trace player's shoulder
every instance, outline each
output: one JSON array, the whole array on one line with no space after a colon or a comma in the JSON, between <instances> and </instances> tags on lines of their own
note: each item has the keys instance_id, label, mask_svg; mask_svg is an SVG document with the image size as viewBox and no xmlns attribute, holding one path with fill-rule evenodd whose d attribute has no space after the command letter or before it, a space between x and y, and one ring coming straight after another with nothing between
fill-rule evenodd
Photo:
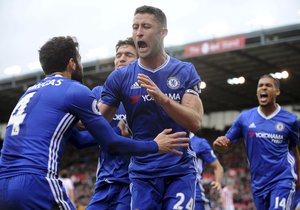
<instances>
[{"instance_id":1,"label":"player's shoulder","mask_svg":"<svg viewBox=\"0 0 300 210\"><path fill-rule=\"evenodd\" d=\"M174 57L171 57L170 55L170 61L169 61L171 65L179 65L189 67L194 67L193 63L185 61L180 60Z\"/></svg>"},{"instance_id":2,"label":"player's shoulder","mask_svg":"<svg viewBox=\"0 0 300 210\"><path fill-rule=\"evenodd\" d=\"M95 86L92 90L93 94L95 92L97 92L101 93L103 89L103 86L99 85L97 86Z\"/></svg>"},{"instance_id":3,"label":"player's shoulder","mask_svg":"<svg viewBox=\"0 0 300 210\"><path fill-rule=\"evenodd\" d=\"M116 69L111 72L109 76L110 79L117 79L115 78L120 79L126 78L130 75L135 74L139 66L137 64L137 60L132 62L126 66L119 68Z\"/></svg>"},{"instance_id":4,"label":"player's shoulder","mask_svg":"<svg viewBox=\"0 0 300 210\"><path fill-rule=\"evenodd\" d=\"M75 95L77 97L90 95L91 91L88 87L77 81L73 80L69 80L68 83L69 81L68 94L71 95Z\"/></svg>"},{"instance_id":5,"label":"player's shoulder","mask_svg":"<svg viewBox=\"0 0 300 210\"><path fill-rule=\"evenodd\" d=\"M211 147L206 139L196 136L193 136L190 140L192 147L196 147L201 149L202 150L211 148Z\"/></svg>"},{"instance_id":6,"label":"player's shoulder","mask_svg":"<svg viewBox=\"0 0 300 210\"><path fill-rule=\"evenodd\" d=\"M284 108L281 107L280 113L281 111L281 113L290 117L293 119L297 119L297 115L296 115L293 113L292 113Z\"/></svg>"},{"instance_id":7,"label":"player's shoulder","mask_svg":"<svg viewBox=\"0 0 300 210\"><path fill-rule=\"evenodd\" d=\"M246 116L246 117L250 115L252 115L258 112L258 107L252 107L254 108L247 109L242 111L240 115L244 117Z\"/></svg>"},{"instance_id":8,"label":"player's shoulder","mask_svg":"<svg viewBox=\"0 0 300 210\"><path fill-rule=\"evenodd\" d=\"M293 113L292 113L284 108L281 107L280 112L277 114L281 116L286 120L284 121L290 121L290 123L296 123L298 122L298 118L297 115L296 115Z\"/></svg>"}]
</instances>

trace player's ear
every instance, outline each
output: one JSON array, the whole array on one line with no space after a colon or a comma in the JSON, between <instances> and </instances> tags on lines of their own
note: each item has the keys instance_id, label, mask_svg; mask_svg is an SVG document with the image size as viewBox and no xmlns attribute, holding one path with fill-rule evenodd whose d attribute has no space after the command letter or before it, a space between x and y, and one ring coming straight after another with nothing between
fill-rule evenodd
<instances>
[{"instance_id":1,"label":"player's ear","mask_svg":"<svg viewBox=\"0 0 300 210\"><path fill-rule=\"evenodd\" d=\"M70 58L68 62L68 67L72 69L73 70L77 69L76 68L76 60L75 62L74 58Z\"/></svg>"},{"instance_id":2,"label":"player's ear","mask_svg":"<svg viewBox=\"0 0 300 210\"><path fill-rule=\"evenodd\" d=\"M161 32L163 37L165 37L168 33L168 29L166 28L162 28Z\"/></svg>"},{"instance_id":3,"label":"player's ear","mask_svg":"<svg viewBox=\"0 0 300 210\"><path fill-rule=\"evenodd\" d=\"M279 96L280 94L280 89L277 89L276 92L276 96Z\"/></svg>"}]
</instances>

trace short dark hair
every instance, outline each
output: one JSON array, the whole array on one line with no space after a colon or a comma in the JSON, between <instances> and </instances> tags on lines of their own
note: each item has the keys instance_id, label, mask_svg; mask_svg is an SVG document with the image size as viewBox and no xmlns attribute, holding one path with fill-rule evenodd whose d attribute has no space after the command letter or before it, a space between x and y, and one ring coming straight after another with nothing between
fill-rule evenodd
<instances>
[{"instance_id":1,"label":"short dark hair","mask_svg":"<svg viewBox=\"0 0 300 210\"><path fill-rule=\"evenodd\" d=\"M59 37L53 37L42 46L39 51L39 58L41 65L42 68L45 74L47 75L51 74L55 72L61 72L65 71L70 58L73 58L77 63L77 58L79 54L78 49L79 44L78 43L75 37L68 36L64 37L65 36L61 36Z\"/></svg>"},{"instance_id":2,"label":"short dark hair","mask_svg":"<svg viewBox=\"0 0 300 210\"><path fill-rule=\"evenodd\" d=\"M154 15L155 17L158 21L162 27L167 27L167 19L165 14L161 9L154 7L145 5L137 8L136 9L134 15L139 14L143 14L145 13Z\"/></svg>"},{"instance_id":3,"label":"short dark hair","mask_svg":"<svg viewBox=\"0 0 300 210\"><path fill-rule=\"evenodd\" d=\"M259 80L263 78L269 78L273 80L275 85L276 90L277 89L280 89L280 81L276 78L274 77L270 74L266 74L262 75L259 79Z\"/></svg>"},{"instance_id":4,"label":"short dark hair","mask_svg":"<svg viewBox=\"0 0 300 210\"><path fill-rule=\"evenodd\" d=\"M135 48L135 45L132 37L129 37L124 40L119 40L115 47L116 53L120 47L124 45L130 45Z\"/></svg>"}]
</instances>

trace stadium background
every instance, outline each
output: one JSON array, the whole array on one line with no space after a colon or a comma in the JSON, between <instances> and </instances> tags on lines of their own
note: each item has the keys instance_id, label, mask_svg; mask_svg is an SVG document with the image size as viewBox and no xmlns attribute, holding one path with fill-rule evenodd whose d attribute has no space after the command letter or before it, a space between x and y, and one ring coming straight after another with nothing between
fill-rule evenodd
<instances>
[{"instance_id":1,"label":"stadium background","mask_svg":"<svg viewBox=\"0 0 300 210\"><path fill-rule=\"evenodd\" d=\"M233 36L196 42L179 46L167 47L168 54L184 61L188 61L193 63L202 79L206 84L206 88L202 90L201 96L205 111L203 130L203 136L211 143L218 136L224 134L233 121L242 110L257 106L256 87L258 79L261 75L285 71L289 72L289 78L281 80L281 94L278 99L278 103L296 115L300 118L300 24L286 26L258 31L245 34L238 34ZM75 184L76 203L79 208L87 204L92 194L98 155L98 148L91 148L78 151L73 146L68 146L60 169L67 169ZM236 209L254 209L251 193L249 175L243 142L234 147L233 152L217 155L225 170L224 185L229 177L234 179L236 192L234 198ZM2 146L4 133L9 116L19 98L26 89L44 77L43 71L33 73L7 79L0 80L0 149ZM84 63L84 84L91 88L97 85L102 84L114 68L113 57ZM215 194L209 191L208 184L213 179L212 171L206 170L204 176L204 181L208 196L212 199L213 209L218 209L220 200ZM240 85L228 85L227 79L241 76L245 78L245 83Z\"/></svg>"}]
</instances>

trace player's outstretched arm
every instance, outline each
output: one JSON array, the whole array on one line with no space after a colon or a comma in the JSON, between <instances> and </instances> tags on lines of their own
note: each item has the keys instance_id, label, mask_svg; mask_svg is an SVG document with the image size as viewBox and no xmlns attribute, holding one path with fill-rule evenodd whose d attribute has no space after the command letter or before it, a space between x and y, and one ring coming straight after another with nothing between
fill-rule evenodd
<instances>
[{"instance_id":1,"label":"player's outstretched arm","mask_svg":"<svg viewBox=\"0 0 300 210\"><path fill-rule=\"evenodd\" d=\"M188 137L184 137L186 136L186 132L181 132L171 133L172 129L166 129L163 131L154 139L158 145L158 152L164 153L168 153L170 152L174 153L178 155L182 155L183 154L182 152L177 150L176 148L179 147L183 147L187 148L189 145L189 139Z\"/></svg>"},{"instance_id":2,"label":"player's outstretched arm","mask_svg":"<svg viewBox=\"0 0 300 210\"><path fill-rule=\"evenodd\" d=\"M87 123L84 120L83 122L88 131L90 132L101 147L103 149L112 154L140 155L144 155L151 154L159 152L166 153L170 152L181 155L181 152L176 150L176 147L188 147L189 138L186 137L186 132L178 132L170 134L171 129L167 129L162 132L154 140L138 140L132 139L117 135L113 129L107 121L102 117L97 117Z\"/></svg>"},{"instance_id":3,"label":"player's outstretched arm","mask_svg":"<svg viewBox=\"0 0 300 210\"><path fill-rule=\"evenodd\" d=\"M232 148L232 144L230 140L225 136L221 136L217 138L213 143L213 149L218 152L220 153L224 153L228 151Z\"/></svg>"}]
</instances>

